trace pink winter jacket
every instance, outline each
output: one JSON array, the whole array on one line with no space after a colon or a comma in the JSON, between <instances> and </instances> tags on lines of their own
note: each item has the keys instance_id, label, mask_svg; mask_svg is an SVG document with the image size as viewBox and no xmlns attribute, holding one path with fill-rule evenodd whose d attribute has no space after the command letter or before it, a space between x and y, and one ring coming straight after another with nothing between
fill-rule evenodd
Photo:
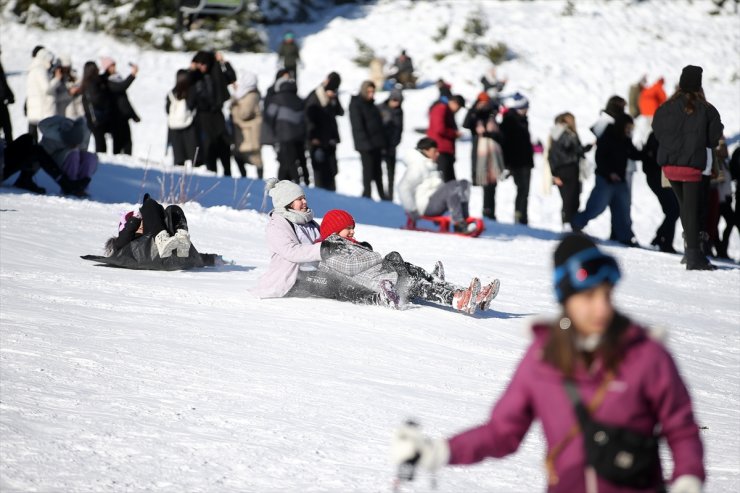
<instances>
[{"instance_id":1,"label":"pink winter jacket","mask_svg":"<svg viewBox=\"0 0 740 493\"><path fill-rule=\"evenodd\" d=\"M627 345L614 381L610 384L604 401L593 414L595 420L627 428L648 436L658 423L662 426L661 436L666 439L675 463L673 478L683 475L694 475L704 481L703 447L692 411L691 400L672 358L663 345L649 337L645 330L635 325L630 325L625 334ZM450 464L471 464L489 457L503 457L516 451L535 418L541 421L549 450L563 439L577 420L572 405L563 388L561 372L541 359L542 351L548 337L548 326L537 325L533 327L535 338L515 372L507 389L494 407L487 423L459 434L449 440ZM566 493L587 492L585 477L585 456L583 438L580 433L565 447L555 461L555 468L560 482L547 490L551 493ZM589 403L604 376L604 371L597 359L590 373L583 367L577 368L575 378L583 401ZM617 486L598 478L598 493L622 493L638 491ZM529 492L535 485L526 485Z\"/></svg>"},{"instance_id":2,"label":"pink winter jacket","mask_svg":"<svg viewBox=\"0 0 740 493\"><path fill-rule=\"evenodd\" d=\"M302 244L288 220L278 214L272 214L266 229L267 235L267 245L272 257L267 272L259 279L256 289L252 291L257 297L262 298L282 297L292 288L295 283L301 263L316 262L321 260L320 251L321 243L314 243ZM319 235L318 228L316 228L316 239Z\"/></svg>"}]
</instances>

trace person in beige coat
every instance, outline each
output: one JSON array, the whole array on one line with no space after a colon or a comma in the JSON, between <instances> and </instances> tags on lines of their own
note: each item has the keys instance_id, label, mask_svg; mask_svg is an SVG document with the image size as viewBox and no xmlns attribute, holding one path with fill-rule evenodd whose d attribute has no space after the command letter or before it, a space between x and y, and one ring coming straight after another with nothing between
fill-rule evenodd
<instances>
[{"instance_id":1,"label":"person in beige coat","mask_svg":"<svg viewBox=\"0 0 740 493\"><path fill-rule=\"evenodd\" d=\"M242 71L237 81L236 88L231 101L231 113L234 129L234 156L242 176L247 177L245 163L253 164L256 168L259 179L263 179L263 164L261 155L260 136L260 131L262 124L262 115L260 107L261 96L257 88L257 76L249 71Z\"/></svg>"}]
</instances>

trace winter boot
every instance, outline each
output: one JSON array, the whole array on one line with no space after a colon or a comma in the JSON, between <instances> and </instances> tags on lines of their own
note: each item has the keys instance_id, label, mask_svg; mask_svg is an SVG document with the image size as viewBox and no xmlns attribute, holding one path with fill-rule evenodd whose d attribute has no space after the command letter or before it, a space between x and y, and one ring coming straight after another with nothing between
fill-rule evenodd
<instances>
[{"instance_id":1,"label":"winter boot","mask_svg":"<svg viewBox=\"0 0 740 493\"><path fill-rule=\"evenodd\" d=\"M445 282L445 274L444 267L441 261L437 260L435 264L431 274L434 279L441 282Z\"/></svg>"},{"instance_id":2,"label":"winter boot","mask_svg":"<svg viewBox=\"0 0 740 493\"><path fill-rule=\"evenodd\" d=\"M482 311L486 311L490 306L491 302L495 299L500 289L500 281L496 279L488 285L482 287L476 299L476 302L478 306L478 310Z\"/></svg>"},{"instance_id":3,"label":"winter boot","mask_svg":"<svg viewBox=\"0 0 740 493\"><path fill-rule=\"evenodd\" d=\"M466 235L470 235L476 231L476 227L475 223L468 223L465 221L459 221L454 223L453 228L454 232Z\"/></svg>"},{"instance_id":4,"label":"winter boot","mask_svg":"<svg viewBox=\"0 0 740 493\"><path fill-rule=\"evenodd\" d=\"M22 171L13 186L19 188L29 191L33 193L42 195L46 193L46 190L38 185L33 181L33 174L28 174Z\"/></svg>"},{"instance_id":5,"label":"winter boot","mask_svg":"<svg viewBox=\"0 0 740 493\"><path fill-rule=\"evenodd\" d=\"M385 279L380 282L379 289L377 296L377 303L378 305L396 309L400 309L400 298L393 284L390 280Z\"/></svg>"},{"instance_id":6,"label":"winter boot","mask_svg":"<svg viewBox=\"0 0 740 493\"><path fill-rule=\"evenodd\" d=\"M174 237L177 239L177 248L176 255L181 258L188 257L190 251L191 243L188 230L183 229L178 229Z\"/></svg>"},{"instance_id":7,"label":"winter boot","mask_svg":"<svg viewBox=\"0 0 740 493\"><path fill-rule=\"evenodd\" d=\"M687 249L685 256L687 260L686 265L687 270L716 270L716 266L710 263L700 249Z\"/></svg>"},{"instance_id":8,"label":"winter boot","mask_svg":"<svg viewBox=\"0 0 740 493\"><path fill-rule=\"evenodd\" d=\"M171 237L166 230L162 230L156 235L155 240L155 244L157 248L159 254L161 258L166 258L171 256L173 250L177 249L179 241L177 237Z\"/></svg>"},{"instance_id":9,"label":"winter boot","mask_svg":"<svg viewBox=\"0 0 740 493\"><path fill-rule=\"evenodd\" d=\"M478 306L477 301L478 294L481 288L480 282L478 278L473 278L470 285L467 289L463 289L456 291L453 295L452 306L457 310L470 315L474 314Z\"/></svg>"},{"instance_id":10,"label":"winter boot","mask_svg":"<svg viewBox=\"0 0 740 493\"><path fill-rule=\"evenodd\" d=\"M56 180L60 186L63 194L66 195L71 195L79 197L86 197L87 195L86 191L85 191L91 180L89 177L76 180L70 180L67 176L62 174Z\"/></svg>"},{"instance_id":11,"label":"winter boot","mask_svg":"<svg viewBox=\"0 0 740 493\"><path fill-rule=\"evenodd\" d=\"M713 256L712 243L709 234L705 231L701 231L699 234L699 240L700 250L702 254L706 257Z\"/></svg>"}]
</instances>

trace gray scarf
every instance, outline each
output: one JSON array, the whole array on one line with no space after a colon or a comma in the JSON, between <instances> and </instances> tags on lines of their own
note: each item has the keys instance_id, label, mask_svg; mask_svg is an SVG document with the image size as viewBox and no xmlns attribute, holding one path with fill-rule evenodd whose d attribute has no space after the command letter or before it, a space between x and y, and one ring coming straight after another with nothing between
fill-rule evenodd
<instances>
[{"instance_id":1,"label":"gray scarf","mask_svg":"<svg viewBox=\"0 0 740 493\"><path fill-rule=\"evenodd\" d=\"M312 209L308 209L306 212L298 211L291 209L274 209L272 213L277 214L283 217L292 223L301 225L306 224L312 221L314 217Z\"/></svg>"}]
</instances>

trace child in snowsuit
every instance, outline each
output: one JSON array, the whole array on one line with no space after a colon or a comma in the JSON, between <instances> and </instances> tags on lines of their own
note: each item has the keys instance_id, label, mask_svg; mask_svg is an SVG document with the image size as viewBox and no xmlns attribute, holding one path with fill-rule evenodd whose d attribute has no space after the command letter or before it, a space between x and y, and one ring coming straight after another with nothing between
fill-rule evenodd
<instances>
[{"instance_id":1,"label":"child in snowsuit","mask_svg":"<svg viewBox=\"0 0 740 493\"><path fill-rule=\"evenodd\" d=\"M406 262L398 252L392 252L384 256L374 251L369 243L364 242L360 243L354 238L355 221L348 212L341 210L331 210L325 215L320 228L321 235L318 241L322 241L321 258L321 266L342 274L353 281L372 290L379 290L382 284L393 283L403 305L416 298L445 306L451 306L461 312L472 314L478 309L487 310L499 289L499 281L496 280L482 288L478 279L475 277L468 288L460 287L445 281L441 262L438 261L432 274L417 266Z\"/></svg>"},{"instance_id":2,"label":"child in snowsuit","mask_svg":"<svg viewBox=\"0 0 740 493\"><path fill-rule=\"evenodd\" d=\"M612 289L621 277L616 260L600 250L586 236L573 234L565 237L555 251L553 286L563 312L560 320L533 325L534 339L486 422L447 439L432 440L424 436L418 426L409 423L397 430L392 443L392 458L409 479L417 466L432 472L446 465L466 465L480 462L489 457L501 458L516 452L535 419L540 420L548 451L546 461L549 493L593 492L608 493L629 493L665 491L657 438L665 438L673 459L670 492L701 493L705 475L701 437L692 410L691 399L671 354L643 328L616 311L611 301ZM533 491L530 484L521 490Z\"/></svg>"}]
</instances>

